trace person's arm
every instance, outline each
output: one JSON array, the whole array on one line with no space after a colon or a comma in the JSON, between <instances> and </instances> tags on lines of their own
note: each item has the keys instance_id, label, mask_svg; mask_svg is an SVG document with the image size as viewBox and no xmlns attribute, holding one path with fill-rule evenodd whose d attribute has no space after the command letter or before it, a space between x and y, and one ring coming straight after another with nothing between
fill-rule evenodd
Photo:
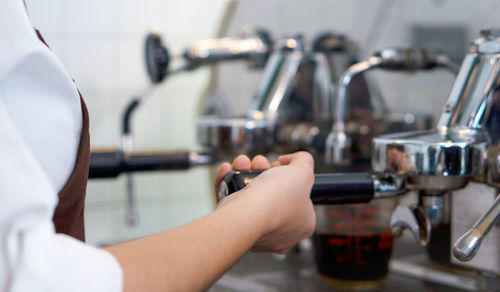
<instances>
[{"instance_id":1,"label":"person's arm","mask_svg":"<svg viewBox=\"0 0 500 292\"><path fill-rule=\"evenodd\" d=\"M285 253L300 239L310 236L314 230L315 216L309 194L314 179L312 156L303 152L280 157L279 162L280 166L274 167L264 172L243 190L234 194L222 201L214 212L202 218L177 228L141 239L105 248L115 256L121 265L124 273L124 291L202 291L209 286L249 250ZM250 164L248 158L239 157L234 166L238 168L248 169ZM221 168L218 179L232 169L226 165ZM254 161L254 170L260 164L267 168L269 163L265 161L260 163Z\"/></svg>"}]
</instances>

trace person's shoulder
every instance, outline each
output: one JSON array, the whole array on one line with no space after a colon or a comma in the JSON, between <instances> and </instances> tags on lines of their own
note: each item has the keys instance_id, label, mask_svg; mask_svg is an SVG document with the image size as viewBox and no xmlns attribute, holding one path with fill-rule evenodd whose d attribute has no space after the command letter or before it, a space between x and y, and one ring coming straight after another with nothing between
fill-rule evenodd
<instances>
[{"instance_id":1,"label":"person's shoulder","mask_svg":"<svg viewBox=\"0 0 500 292\"><path fill-rule=\"evenodd\" d=\"M27 56L41 50L45 49L41 44L31 23L23 0L0 0L0 78L21 60Z\"/></svg>"},{"instance_id":2,"label":"person's shoulder","mask_svg":"<svg viewBox=\"0 0 500 292\"><path fill-rule=\"evenodd\" d=\"M20 33L23 37L26 33L32 37L34 36L34 32L32 26L24 1L20 0L2 0L0 3L0 27L3 31L3 29L8 28L15 31L15 33Z\"/></svg>"}]
</instances>

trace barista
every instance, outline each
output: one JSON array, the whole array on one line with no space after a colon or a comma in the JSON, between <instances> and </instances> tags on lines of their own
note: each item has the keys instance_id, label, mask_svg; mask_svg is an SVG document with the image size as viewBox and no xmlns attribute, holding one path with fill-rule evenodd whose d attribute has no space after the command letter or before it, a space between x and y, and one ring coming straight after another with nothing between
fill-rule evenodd
<instances>
[{"instance_id":1,"label":"barista","mask_svg":"<svg viewBox=\"0 0 500 292\"><path fill-rule=\"evenodd\" d=\"M284 253L299 240L310 235L314 229L315 217L309 195L313 180L313 160L309 154L302 152L281 157L248 187L220 202L214 212L191 223L144 238L100 249L84 244L83 207L89 159L88 117L85 105L72 81L61 64L41 41L33 29L22 0L0 1L0 261L0 291L199 291L207 288L249 250ZM238 156L231 165L222 164L216 182L233 169L267 169L272 165L263 156L257 156L251 161L247 156Z\"/></svg>"}]
</instances>

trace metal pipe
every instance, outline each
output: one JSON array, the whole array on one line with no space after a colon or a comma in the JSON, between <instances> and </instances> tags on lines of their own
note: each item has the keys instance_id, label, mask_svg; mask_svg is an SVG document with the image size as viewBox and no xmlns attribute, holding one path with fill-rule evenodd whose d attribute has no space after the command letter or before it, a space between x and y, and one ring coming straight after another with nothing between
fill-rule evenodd
<instances>
[{"instance_id":1,"label":"metal pipe","mask_svg":"<svg viewBox=\"0 0 500 292\"><path fill-rule=\"evenodd\" d=\"M282 102L290 93L294 84L293 81L296 76L303 58L301 38L288 38L283 41L283 47L277 49L270 56L257 89L257 93L251 103L247 115L250 120L266 120L272 128L278 118L278 111Z\"/></svg>"},{"instance_id":2,"label":"metal pipe","mask_svg":"<svg viewBox=\"0 0 500 292\"><path fill-rule=\"evenodd\" d=\"M382 58L374 56L368 59L368 60L357 63L349 67L341 76L338 82L335 103L335 117L331 132L329 134L326 140L325 151L325 159L327 164L345 165L350 163L350 156L349 154L351 145L349 136L346 132L345 117L347 106L347 90L352 80L355 76L373 68L377 67L381 64Z\"/></svg>"},{"instance_id":3,"label":"metal pipe","mask_svg":"<svg viewBox=\"0 0 500 292\"><path fill-rule=\"evenodd\" d=\"M341 76L338 82L336 103L335 112L335 122L332 129L334 131L345 131L345 116L347 100L347 91L350 84L352 80L355 76L360 74L366 71L377 67L381 64L382 58L380 57L370 57L368 60L357 63L349 67Z\"/></svg>"},{"instance_id":4,"label":"metal pipe","mask_svg":"<svg viewBox=\"0 0 500 292\"><path fill-rule=\"evenodd\" d=\"M492 228L499 221L500 217L500 196L497 196L493 204L478 221L474 224L472 228L464 234L454 243L453 248L453 253L456 258L462 261L469 261L474 257L478 250L483 240Z\"/></svg>"},{"instance_id":5,"label":"metal pipe","mask_svg":"<svg viewBox=\"0 0 500 292\"><path fill-rule=\"evenodd\" d=\"M189 64L190 70L198 67L223 61L246 59L254 62L256 67L260 67L264 64L270 49L268 44L259 36L242 39L227 38L204 40L198 41L187 48L184 53L184 58Z\"/></svg>"},{"instance_id":6,"label":"metal pipe","mask_svg":"<svg viewBox=\"0 0 500 292\"><path fill-rule=\"evenodd\" d=\"M341 76L338 82L335 104L335 119L330 133L326 141L326 152L325 159L327 164L345 165L350 163L350 155L351 139L346 130L346 117L348 93L348 87L355 76L373 68L379 68L396 71L402 71L413 72L417 70L427 70L439 67L444 67L454 72L458 71L456 67L444 54L433 54L423 48L410 48L406 49L396 48L386 48L377 52L371 57L366 60L353 65L346 71Z\"/></svg>"}]
</instances>

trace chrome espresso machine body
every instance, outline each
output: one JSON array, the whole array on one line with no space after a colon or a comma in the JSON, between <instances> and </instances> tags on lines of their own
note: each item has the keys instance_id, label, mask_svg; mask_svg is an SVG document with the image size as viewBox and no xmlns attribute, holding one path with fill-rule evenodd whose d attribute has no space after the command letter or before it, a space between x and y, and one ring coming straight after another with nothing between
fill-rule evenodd
<instances>
[{"instance_id":1,"label":"chrome espresso machine body","mask_svg":"<svg viewBox=\"0 0 500 292\"><path fill-rule=\"evenodd\" d=\"M409 228L424 246L432 239L431 228L447 222L451 233L451 243L445 243L444 253L453 254L450 259L453 264L500 275L500 230L496 224L500 215L500 200L497 196L500 179L499 173L500 105L500 93L498 89L498 80L500 76L500 30L483 30L480 37L471 45L470 50L463 62L439 121L434 130L393 134L377 137L373 141L372 167L374 172L384 176L389 175L401 180L406 189L418 191L420 204L409 207L399 206L394 212L391 223L394 229ZM451 213L447 219L447 208L451 208Z\"/></svg>"},{"instance_id":2,"label":"chrome espresso machine body","mask_svg":"<svg viewBox=\"0 0 500 292\"><path fill-rule=\"evenodd\" d=\"M307 147L314 144L321 144L316 141L320 128L330 122L331 116L328 103L332 94L328 64L326 58L313 54L305 53L304 44L300 36L295 36L282 39L274 44L274 48L267 62L253 98L245 115L225 117L217 116L204 116L199 118L197 124L197 135L199 144L207 149L213 155L216 160L233 158L236 154L245 153L251 155L259 153L270 153L279 151L280 147Z\"/></svg>"},{"instance_id":3,"label":"chrome espresso machine body","mask_svg":"<svg viewBox=\"0 0 500 292\"><path fill-rule=\"evenodd\" d=\"M394 113L387 108L375 83L364 72L374 68L380 68L393 71L408 72L444 67L457 70L445 55L420 48L398 49L390 48L379 51L365 61L357 62L357 46L344 36L326 33L319 36L312 46L312 51L307 51L301 37L291 37L285 38L276 43L264 69L254 97L245 115L225 117L217 116L204 116L199 118L197 124L197 135L199 144L212 154L215 160L230 159L241 153L252 155L290 152L300 150L310 151L316 157L317 165L321 172L330 172L334 169L351 170L355 166L359 166L357 170L368 170L370 166L371 148L371 138L383 133L408 130L419 130L430 129L432 122L429 114L405 113ZM343 151L342 158L336 153ZM357 163L350 163L353 158Z\"/></svg>"}]
</instances>

